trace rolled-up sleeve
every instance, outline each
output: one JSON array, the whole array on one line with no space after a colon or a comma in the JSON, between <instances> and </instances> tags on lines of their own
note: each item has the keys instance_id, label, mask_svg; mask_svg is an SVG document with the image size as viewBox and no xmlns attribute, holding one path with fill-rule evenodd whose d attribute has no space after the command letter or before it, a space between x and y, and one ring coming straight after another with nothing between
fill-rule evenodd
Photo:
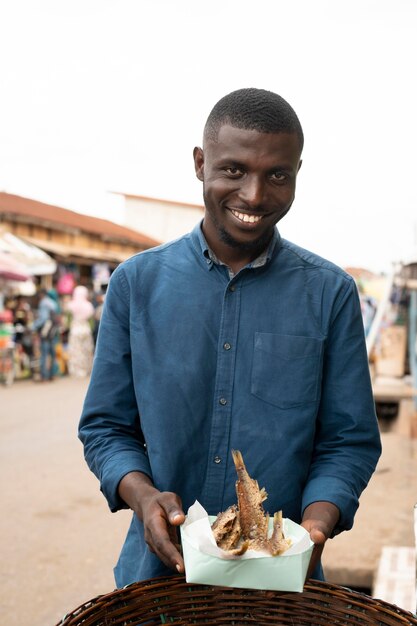
<instances>
[{"instance_id":1,"label":"rolled-up sleeve","mask_svg":"<svg viewBox=\"0 0 417 626\"><path fill-rule=\"evenodd\" d=\"M89 467L99 480L101 490L105 496L112 511L127 507L118 494L118 486L123 476L132 471L139 471L151 475L145 444L140 425L139 411L136 399L133 378L130 339L130 288L122 267L118 267L112 275L107 292L101 320L97 345L89 387L85 399L79 426L79 437L84 446L85 458Z\"/></svg>"},{"instance_id":2,"label":"rolled-up sleeve","mask_svg":"<svg viewBox=\"0 0 417 626\"><path fill-rule=\"evenodd\" d=\"M321 500L333 502L340 509L340 519L335 533L352 528L354 515L359 505L359 497L374 471L381 452L380 434L376 416L368 363L360 305L355 285L352 281L340 296L333 309L326 345L322 385L322 393L318 417L314 453L307 483L304 490L302 503L303 511L310 503Z\"/></svg>"}]
</instances>

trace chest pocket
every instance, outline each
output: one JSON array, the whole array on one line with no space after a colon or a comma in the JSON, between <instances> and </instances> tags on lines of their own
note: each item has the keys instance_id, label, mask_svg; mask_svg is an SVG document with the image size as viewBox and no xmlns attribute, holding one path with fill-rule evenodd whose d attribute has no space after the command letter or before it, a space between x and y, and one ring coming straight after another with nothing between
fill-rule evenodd
<instances>
[{"instance_id":1,"label":"chest pocket","mask_svg":"<svg viewBox=\"0 0 417 626\"><path fill-rule=\"evenodd\" d=\"M280 408L288 408L315 402L319 399L319 385L321 378L323 340L311 337L271 334L256 332L255 337L251 384L251 393L257 397Z\"/></svg>"}]
</instances>

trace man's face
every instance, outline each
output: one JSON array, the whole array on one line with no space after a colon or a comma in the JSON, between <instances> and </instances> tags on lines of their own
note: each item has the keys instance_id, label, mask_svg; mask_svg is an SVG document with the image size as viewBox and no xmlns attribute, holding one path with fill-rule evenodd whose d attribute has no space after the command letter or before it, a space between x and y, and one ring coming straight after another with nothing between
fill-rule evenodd
<instances>
[{"instance_id":1,"label":"man's face","mask_svg":"<svg viewBox=\"0 0 417 626\"><path fill-rule=\"evenodd\" d=\"M258 252L265 248L271 237L276 223L288 212L294 199L297 174L301 164L299 142L296 134L288 133L263 133L253 130L245 130L224 124L220 129L216 141L210 140L205 141L204 151L200 148L195 148L194 153L196 175L202 181L205 206L205 216L203 222L203 229L209 244L216 251L216 245L223 249L228 246L243 253Z\"/></svg>"}]
</instances>

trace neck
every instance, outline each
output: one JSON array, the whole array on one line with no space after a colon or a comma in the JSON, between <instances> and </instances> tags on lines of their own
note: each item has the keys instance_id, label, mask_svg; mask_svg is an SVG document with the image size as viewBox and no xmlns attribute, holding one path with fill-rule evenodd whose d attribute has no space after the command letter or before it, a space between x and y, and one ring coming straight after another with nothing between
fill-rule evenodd
<instances>
[{"instance_id":1,"label":"neck","mask_svg":"<svg viewBox=\"0 0 417 626\"><path fill-rule=\"evenodd\" d=\"M238 273L241 269L258 258L267 247L272 237L263 238L257 242L251 242L250 245L240 244L230 239L227 235L221 238L218 237L214 238L207 233L203 222L203 233L210 248L219 260L226 265L231 268L234 274Z\"/></svg>"}]
</instances>

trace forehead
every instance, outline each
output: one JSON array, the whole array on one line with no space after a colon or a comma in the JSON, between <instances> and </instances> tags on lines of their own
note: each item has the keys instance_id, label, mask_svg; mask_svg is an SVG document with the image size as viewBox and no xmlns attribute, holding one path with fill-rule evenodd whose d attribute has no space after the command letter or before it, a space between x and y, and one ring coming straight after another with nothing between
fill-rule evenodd
<instances>
[{"instance_id":1,"label":"forehead","mask_svg":"<svg viewBox=\"0 0 417 626\"><path fill-rule=\"evenodd\" d=\"M278 132L280 133L266 133L248 129L243 129L227 124L220 126L216 139L206 139L204 146L205 160L243 160L251 158L264 158L269 160L278 162L283 161L290 162L295 164L299 162L301 156L298 137L296 133Z\"/></svg>"}]
</instances>

